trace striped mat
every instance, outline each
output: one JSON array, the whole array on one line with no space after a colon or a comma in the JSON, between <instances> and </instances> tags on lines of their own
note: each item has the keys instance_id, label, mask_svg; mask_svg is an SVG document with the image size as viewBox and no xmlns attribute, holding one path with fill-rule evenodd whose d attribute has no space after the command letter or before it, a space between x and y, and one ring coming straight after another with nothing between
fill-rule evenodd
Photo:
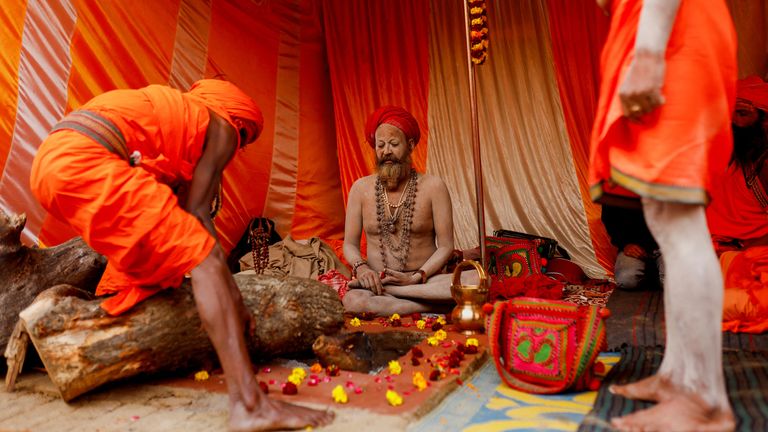
<instances>
[{"instance_id":1,"label":"striped mat","mask_svg":"<svg viewBox=\"0 0 768 432\"><path fill-rule=\"evenodd\" d=\"M737 431L768 431L768 353L724 350L723 361L729 396L737 421ZM628 347L623 350L621 360L611 369L599 391L593 408L584 419L578 430L584 432L612 431L608 422L612 417L625 415L634 411L650 407L651 403L630 400L610 394L607 387L612 383L624 383L636 381L652 374L657 370L661 362L663 351L659 348Z\"/></svg>"},{"instance_id":2,"label":"striped mat","mask_svg":"<svg viewBox=\"0 0 768 432\"><path fill-rule=\"evenodd\" d=\"M608 349L612 351L618 351L625 346L665 346L665 330L663 296L663 290L626 291L617 289L610 295L607 306L611 312L610 318L606 320ZM723 347L740 350L757 351L768 350L768 334L754 334L723 332Z\"/></svg>"}]
</instances>

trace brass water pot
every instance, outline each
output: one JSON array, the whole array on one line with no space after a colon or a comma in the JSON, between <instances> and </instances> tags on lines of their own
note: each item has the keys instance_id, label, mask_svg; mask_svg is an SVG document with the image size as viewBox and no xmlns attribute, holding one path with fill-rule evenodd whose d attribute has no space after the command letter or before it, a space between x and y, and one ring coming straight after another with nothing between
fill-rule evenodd
<instances>
[{"instance_id":1,"label":"brass water pot","mask_svg":"<svg viewBox=\"0 0 768 432\"><path fill-rule=\"evenodd\" d=\"M451 287L451 294L457 305L453 310L451 314L451 321L465 334L481 333L484 331L485 317L481 307L488 301L489 288L487 276L485 271L481 265L475 261L466 260L458 264L453 273L453 279ZM461 285L461 277L462 269L473 267L478 272L479 280L479 285Z\"/></svg>"}]
</instances>

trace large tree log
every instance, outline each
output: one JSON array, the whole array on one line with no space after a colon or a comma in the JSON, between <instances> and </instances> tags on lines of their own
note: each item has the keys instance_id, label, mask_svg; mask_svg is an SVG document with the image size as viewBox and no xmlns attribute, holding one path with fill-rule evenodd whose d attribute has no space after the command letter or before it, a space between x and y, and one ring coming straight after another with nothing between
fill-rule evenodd
<instances>
[{"instance_id":1,"label":"large tree log","mask_svg":"<svg viewBox=\"0 0 768 432\"><path fill-rule=\"evenodd\" d=\"M0 209L0 352L4 351L18 318L18 314L25 308L30 305L37 295L54 285L65 284L73 285L93 292L106 266L106 259L88 247L80 237L51 248L31 248L21 244L20 235L26 222L26 215L9 216Z\"/></svg>"},{"instance_id":2,"label":"large tree log","mask_svg":"<svg viewBox=\"0 0 768 432\"><path fill-rule=\"evenodd\" d=\"M108 316L100 307L98 299L88 299L89 295L68 286L57 286L42 294L20 314L22 324L65 402L105 383L143 373L189 370L212 361L216 354L201 324L189 285L185 284L182 288L166 290L144 301L125 314L117 317ZM322 283L309 279L289 277L279 278L249 274L238 274L235 279L242 292L245 304L254 314L257 329L247 340L251 357L262 358L308 351L318 336L337 332L344 326L343 307L336 292Z\"/></svg>"}]
</instances>

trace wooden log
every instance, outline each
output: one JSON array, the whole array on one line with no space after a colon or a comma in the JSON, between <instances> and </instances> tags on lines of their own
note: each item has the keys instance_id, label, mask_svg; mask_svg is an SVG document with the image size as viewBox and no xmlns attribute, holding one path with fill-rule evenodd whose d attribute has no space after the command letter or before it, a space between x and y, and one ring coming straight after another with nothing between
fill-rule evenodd
<instances>
[{"instance_id":1,"label":"wooden log","mask_svg":"<svg viewBox=\"0 0 768 432\"><path fill-rule=\"evenodd\" d=\"M18 320L18 314L32 302L38 294L51 287L60 284L70 284L93 293L106 265L106 259L88 247L81 238L76 238L54 247L46 248L29 247L21 244L20 236L26 222L25 214L10 216L0 209L0 352L3 352Z\"/></svg>"},{"instance_id":2,"label":"wooden log","mask_svg":"<svg viewBox=\"0 0 768 432\"><path fill-rule=\"evenodd\" d=\"M88 293L74 291L72 287L58 286L45 292L20 314L21 320L50 377L66 401L108 382L148 373L192 370L215 360L215 352L201 324L189 284L185 283L181 288L166 290L144 301L123 315L116 317L109 316L99 307L100 299L89 299ZM314 280L290 277L280 278L250 274L238 274L235 279L242 292L245 304L253 312L256 323L255 333L246 338L252 358L264 358L308 351L318 336L338 332L343 326L343 307L334 289Z\"/></svg>"}]
</instances>

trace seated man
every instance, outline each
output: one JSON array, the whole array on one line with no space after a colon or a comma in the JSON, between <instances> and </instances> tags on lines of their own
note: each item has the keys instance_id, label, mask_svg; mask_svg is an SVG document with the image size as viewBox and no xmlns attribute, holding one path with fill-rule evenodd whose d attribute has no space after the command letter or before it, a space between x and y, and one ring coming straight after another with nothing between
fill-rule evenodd
<instances>
[{"instance_id":1,"label":"seated man","mask_svg":"<svg viewBox=\"0 0 768 432\"><path fill-rule=\"evenodd\" d=\"M664 272L664 265L656 242L648 229L642 210L608 205L603 205L601 219L604 225L613 245L619 249L614 270L617 287L622 289L631 290L642 288L659 288L663 286Z\"/></svg>"},{"instance_id":2,"label":"seated man","mask_svg":"<svg viewBox=\"0 0 768 432\"><path fill-rule=\"evenodd\" d=\"M712 201L707 210L708 225L719 257L725 286L723 318L723 331L761 333L768 330L768 275L765 264L768 260L768 220L765 215L768 210L768 166L765 161L768 156L768 115L768 85L756 76L739 81L737 89L737 100L732 127L734 139L733 153L728 169L715 185L712 191Z\"/></svg>"},{"instance_id":3,"label":"seated man","mask_svg":"<svg viewBox=\"0 0 768 432\"><path fill-rule=\"evenodd\" d=\"M399 107L386 106L378 109L370 116L366 124L366 139L375 151L378 173L358 179L353 185L349 194L345 225L344 256L353 266L353 277L343 301L346 310L353 313L372 312L380 315L405 314L435 310L442 303L443 309L451 304L451 274L439 274L454 250L451 200L445 183L439 177L417 173L412 165L411 154L420 137L418 123L410 113ZM360 247L362 230L366 232L367 260L363 259ZM464 278L471 279L471 271Z\"/></svg>"}]
</instances>

